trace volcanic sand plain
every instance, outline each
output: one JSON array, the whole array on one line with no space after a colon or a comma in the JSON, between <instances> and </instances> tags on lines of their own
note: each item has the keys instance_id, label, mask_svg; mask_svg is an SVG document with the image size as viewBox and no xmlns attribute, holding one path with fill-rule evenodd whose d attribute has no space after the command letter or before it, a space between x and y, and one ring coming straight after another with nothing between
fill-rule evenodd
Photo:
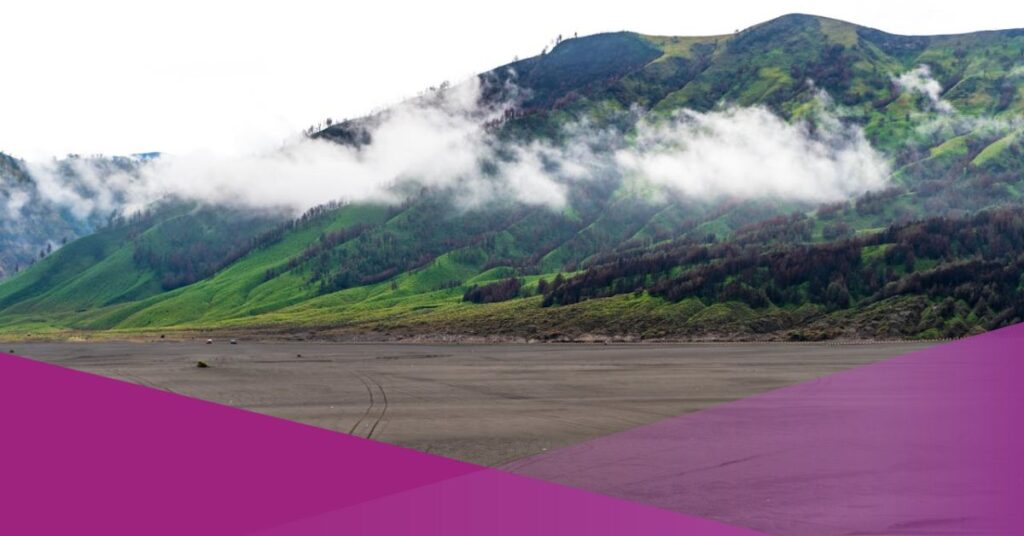
<instances>
[{"instance_id":1,"label":"volcanic sand plain","mask_svg":"<svg viewBox=\"0 0 1024 536\"><path fill-rule=\"evenodd\" d=\"M211 345L200 341L20 343L3 349L15 354L155 388L480 464L495 465L891 357L926 347L928 343L736 343L582 344L467 344L272 342L215 340Z\"/></svg>"}]
</instances>

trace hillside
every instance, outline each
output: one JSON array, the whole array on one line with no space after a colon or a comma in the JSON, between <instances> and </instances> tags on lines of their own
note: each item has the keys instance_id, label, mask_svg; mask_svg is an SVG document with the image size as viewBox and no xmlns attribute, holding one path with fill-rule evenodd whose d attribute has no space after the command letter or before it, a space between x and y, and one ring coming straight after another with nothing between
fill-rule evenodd
<instances>
[{"instance_id":1,"label":"hillside","mask_svg":"<svg viewBox=\"0 0 1024 536\"><path fill-rule=\"evenodd\" d=\"M788 15L730 35L707 37L648 36L624 32L567 39L545 53L480 74L480 107L501 111L486 124L507 153L538 146L562 156L563 167L579 155L595 161L585 181L562 175L566 201L556 206L502 196L472 206L458 201L457 186L411 182L394 185L399 202L328 202L296 219L185 202L166 202L135 216L79 227L69 244L0 285L0 333L12 337L98 332L120 334L210 330L354 336L491 336L560 339L613 336L640 338L706 338L955 337L1024 320L1024 135L1024 29L945 36L900 36L812 15ZM657 160L674 149L664 139L728 130L737 124L771 129L824 162L795 191L785 179L763 184L764 195L741 195L775 164L770 152L743 169L752 182L704 196L659 187ZM356 148L372 146L387 112L331 125L312 136ZM835 195L824 176L860 180L867 152L880 155L884 182ZM712 161L715 173L733 173L727 163ZM609 167L608 162L640 162L632 168ZM19 259L5 243L0 254ZM64 231L54 226L49 241Z\"/></svg>"},{"instance_id":2,"label":"hillside","mask_svg":"<svg viewBox=\"0 0 1024 536\"><path fill-rule=\"evenodd\" d=\"M0 152L0 281L7 278L26 268L68 242L91 233L101 225L108 214L76 214L72 207L62 206L40 196L25 162Z\"/></svg>"}]
</instances>

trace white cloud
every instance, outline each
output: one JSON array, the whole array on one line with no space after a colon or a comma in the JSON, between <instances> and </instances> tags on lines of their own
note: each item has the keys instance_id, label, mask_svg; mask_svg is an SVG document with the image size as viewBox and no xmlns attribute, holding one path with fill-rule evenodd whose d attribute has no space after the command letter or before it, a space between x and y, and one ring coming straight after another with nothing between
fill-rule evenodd
<instances>
[{"instance_id":1,"label":"white cloud","mask_svg":"<svg viewBox=\"0 0 1024 536\"><path fill-rule=\"evenodd\" d=\"M971 133L985 137L1001 136L1024 127L1024 119L1012 116L975 115L962 113L940 97L941 85L931 77L930 70L927 65L922 65L893 80L907 91L914 91L927 95L934 109L942 113L931 117L917 125L915 129L918 135L923 136L928 143L938 143L960 135ZM1011 79L1024 75L1024 65L1018 65L1010 69L1006 76Z\"/></svg>"},{"instance_id":2,"label":"white cloud","mask_svg":"<svg viewBox=\"0 0 1024 536\"><path fill-rule=\"evenodd\" d=\"M833 201L848 198L886 186L889 169L883 158L871 146L859 128L844 126L831 114L824 112L814 133L807 123L788 123L763 107L733 108L705 113L682 111L669 122L640 125L636 147L619 151L615 157L623 169L682 196L703 199L723 197L744 198L766 197L811 202Z\"/></svg>"},{"instance_id":3,"label":"white cloud","mask_svg":"<svg viewBox=\"0 0 1024 536\"><path fill-rule=\"evenodd\" d=\"M932 77L930 67L927 65L923 64L894 78L895 83L905 90L919 93L927 97L935 110L944 113L950 113L954 111L952 105L948 102L941 99L942 88L940 83Z\"/></svg>"},{"instance_id":4,"label":"white cloud","mask_svg":"<svg viewBox=\"0 0 1024 536\"><path fill-rule=\"evenodd\" d=\"M230 156L199 152L182 155L168 155L140 164L136 170L108 172L93 159L70 159L71 174L61 172L62 162L51 161L29 165L40 196L72 209L78 217L111 210L133 211L170 197L219 205L259 208L282 208L297 212L331 200L398 202L392 187L406 180L430 188L451 188L462 204L476 204L498 196L525 203L559 206L564 202L563 187L544 169L537 155L525 150L514 151L512 160L498 156L497 142L483 125L501 109L478 107L479 83L476 76L462 84L399 105L381 114L371 130L372 141L358 148L318 139L298 138L274 150L245 155ZM489 177L481 164L491 160L498 175Z\"/></svg>"},{"instance_id":5,"label":"white cloud","mask_svg":"<svg viewBox=\"0 0 1024 536\"><path fill-rule=\"evenodd\" d=\"M561 208L574 184L588 180L629 177L648 181L664 193L699 199L768 197L810 202L842 200L885 185L889 171L882 158L871 147L858 127L844 125L831 111L831 102L824 96L813 127L808 122L789 123L764 108L734 108L706 113L683 111L666 121L647 122L635 111L638 126L635 139L582 122L565 127L563 145L542 141L515 143L501 141L484 125L503 111L505 105L479 106L480 85L476 79L405 103L374 117L368 144L357 147L316 139L299 138L278 149L240 157L195 153L140 162L135 170L113 172L90 158L30 165L40 197L69 208L79 217L119 210L128 213L169 197L244 208L288 210L295 213L332 200L400 202L396 186L408 183L449 192L460 206L477 206L495 200Z\"/></svg>"},{"instance_id":6,"label":"white cloud","mask_svg":"<svg viewBox=\"0 0 1024 536\"><path fill-rule=\"evenodd\" d=\"M31 195L25 191L20 189L11 189L8 192L5 208L7 212L7 217L12 219L20 217L22 208L31 200Z\"/></svg>"}]
</instances>

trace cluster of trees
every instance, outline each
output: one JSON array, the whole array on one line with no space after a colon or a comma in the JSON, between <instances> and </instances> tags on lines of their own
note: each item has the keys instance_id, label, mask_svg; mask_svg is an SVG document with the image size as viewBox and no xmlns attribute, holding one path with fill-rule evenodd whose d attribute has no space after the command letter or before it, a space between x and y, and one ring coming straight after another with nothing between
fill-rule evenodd
<instances>
[{"instance_id":1,"label":"cluster of trees","mask_svg":"<svg viewBox=\"0 0 1024 536\"><path fill-rule=\"evenodd\" d=\"M814 221L803 213L794 213L790 215L782 215L759 222L746 225L740 228L734 233L733 242L742 245L762 243L792 243L807 242L811 240L814 228Z\"/></svg>"},{"instance_id":2,"label":"cluster of trees","mask_svg":"<svg viewBox=\"0 0 1024 536\"><path fill-rule=\"evenodd\" d=\"M305 229L335 216L338 211L350 205L347 201L331 201L310 208L298 217L284 221L271 229L252 239L254 249L269 247L281 240L284 235L290 232Z\"/></svg>"},{"instance_id":3,"label":"cluster of trees","mask_svg":"<svg viewBox=\"0 0 1024 536\"><path fill-rule=\"evenodd\" d=\"M528 112L513 106L505 109L503 111L499 116L485 122L484 127L489 130L495 130L512 120L524 118L528 113Z\"/></svg>"},{"instance_id":4,"label":"cluster of trees","mask_svg":"<svg viewBox=\"0 0 1024 536\"><path fill-rule=\"evenodd\" d=\"M205 278L236 261L254 249L271 243L281 238L273 234L276 220L268 216L250 216L219 208L205 207L175 206L129 217L125 234L133 245L133 259L136 266L154 273L165 291L190 284ZM164 218L158 225L145 225L151 219L155 222L159 212ZM169 217L164 211L178 211L179 215Z\"/></svg>"},{"instance_id":5,"label":"cluster of trees","mask_svg":"<svg viewBox=\"0 0 1024 536\"><path fill-rule=\"evenodd\" d=\"M537 273L548 254L559 247L558 260L571 264L582 260L625 239L649 218L653 209L647 207L630 211L611 211L605 226L596 226L581 233L587 223L600 215L602 204L595 200L580 199L578 212L587 219L571 218L542 207L505 204L470 210L454 206L449 193L425 191L413 201L401 204L384 223L351 227L321 237L301 253L265 273L267 280L288 271L301 274L307 283L323 294L385 280L398 274L426 266L442 254L449 254L453 261L483 270L498 267L510 267L520 274ZM612 189L591 193L596 196L610 196Z\"/></svg>"},{"instance_id":6,"label":"cluster of trees","mask_svg":"<svg viewBox=\"0 0 1024 536\"><path fill-rule=\"evenodd\" d=\"M858 198L855 203L856 212L860 215L872 215L882 213L887 206L896 198L905 193L903 189L899 187L892 187L875 192L868 192Z\"/></svg>"},{"instance_id":7,"label":"cluster of trees","mask_svg":"<svg viewBox=\"0 0 1024 536\"><path fill-rule=\"evenodd\" d=\"M854 76L853 66L854 62L854 57L846 53L846 47L841 44L832 44L823 47L820 55L814 61L807 63L793 63L790 67L790 75L793 80L814 80L815 84L843 96L849 88ZM850 100L860 100L851 95Z\"/></svg>"},{"instance_id":8,"label":"cluster of trees","mask_svg":"<svg viewBox=\"0 0 1024 536\"><path fill-rule=\"evenodd\" d=\"M739 300L754 308L816 304L832 311L903 295L924 295L930 299L962 301L975 314L976 320L996 326L1024 316L1024 214L1014 209L986 211L968 218L939 217L921 221L893 225L881 233L817 244L759 245L755 242L732 241L711 245L681 242L595 264L577 276L540 283L544 306L569 304L588 299L641 291L673 301L696 297L707 303Z\"/></svg>"},{"instance_id":9,"label":"cluster of trees","mask_svg":"<svg viewBox=\"0 0 1024 536\"><path fill-rule=\"evenodd\" d=\"M114 211L110 213L105 224L102 228L107 229L122 229L127 228L130 237L136 236L143 230L154 224L158 219L163 207L158 207L135 211L129 214L124 214L118 211Z\"/></svg>"},{"instance_id":10,"label":"cluster of trees","mask_svg":"<svg viewBox=\"0 0 1024 536\"><path fill-rule=\"evenodd\" d=\"M827 241L831 241L844 238L850 237L855 234L855 229L849 224L839 221L841 222L827 223L822 227L822 238Z\"/></svg>"},{"instance_id":11,"label":"cluster of trees","mask_svg":"<svg viewBox=\"0 0 1024 536\"><path fill-rule=\"evenodd\" d=\"M201 242L165 252L161 252L144 246L135 248L133 258L136 264L153 270L158 273L161 286L164 290L170 290L196 282L214 273L219 269L227 264L227 256L224 250Z\"/></svg>"},{"instance_id":12,"label":"cluster of trees","mask_svg":"<svg viewBox=\"0 0 1024 536\"><path fill-rule=\"evenodd\" d=\"M324 120L320 122L315 123L303 130L303 134L307 137L314 137L318 133L330 127L336 123L332 118L329 117Z\"/></svg>"},{"instance_id":13,"label":"cluster of trees","mask_svg":"<svg viewBox=\"0 0 1024 536\"><path fill-rule=\"evenodd\" d=\"M337 231L322 234L300 254L291 258L284 264L268 269L265 274L265 280L269 280L283 273L294 269L313 259L321 256L325 259L329 259L329 255L324 255L332 249L359 236L372 227L366 224L357 224Z\"/></svg>"},{"instance_id":14,"label":"cluster of trees","mask_svg":"<svg viewBox=\"0 0 1024 536\"><path fill-rule=\"evenodd\" d=\"M359 230L358 234L338 236L334 244L325 243L316 248L315 255L298 259L293 269L298 270L305 275L309 284L316 286L322 294L386 280L398 274L425 266L442 254L491 240L497 230L503 229L520 219L528 209L521 207L512 207L506 210L472 211L454 211L450 199L446 193L425 192L415 201L404 205L386 223Z\"/></svg>"},{"instance_id":15,"label":"cluster of trees","mask_svg":"<svg viewBox=\"0 0 1024 536\"><path fill-rule=\"evenodd\" d=\"M467 290L463 297L463 301L478 303L492 303L510 300L519 297L522 287L522 279L511 277L500 281L479 286L475 284Z\"/></svg>"}]
</instances>

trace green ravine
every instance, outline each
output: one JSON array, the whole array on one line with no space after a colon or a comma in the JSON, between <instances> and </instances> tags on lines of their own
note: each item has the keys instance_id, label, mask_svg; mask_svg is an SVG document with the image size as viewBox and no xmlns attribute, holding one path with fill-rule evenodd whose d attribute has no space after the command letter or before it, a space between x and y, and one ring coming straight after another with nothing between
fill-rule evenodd
<instances>
[{"instance_id":1,"label":"green ravine","mask_svg":"<svg viewBox=\"0 0 1024 536\"><path fill-rule=\"evenodd\" d=\"M820 206L769 199L700 201L653 195L628 177L594 181L573 190L564 210L499 202L467 210L454 205L445 191L422 190L399 205L331 204L294 221L174 201L107 225L52 252L0 284L0 338L127 337L218 332L345 337L491 337L554 340L617 337L636 339L706 339L937 338L961 336L1024 320L1024 134L1024 29L929 37L893 35L839 21L806 15L788 15L730 35L707 37L647 36L625 32L566 39L549 52L482 74L486 97L496 100L510 75L527 95L498 127L501 139L566 143L566 125L584 123L633 137L639 120L655 123L684 109L704 112L732 107L760 106L790 121L813 121L825 101L845 124L858 126L893 169L890 187L847 202ZM941 86L941 107L922 93L902 89L894 80L922 64ZM365 119L334 124L314 136L343 143L358 143Z\"/></svg>"}]
</instances>

